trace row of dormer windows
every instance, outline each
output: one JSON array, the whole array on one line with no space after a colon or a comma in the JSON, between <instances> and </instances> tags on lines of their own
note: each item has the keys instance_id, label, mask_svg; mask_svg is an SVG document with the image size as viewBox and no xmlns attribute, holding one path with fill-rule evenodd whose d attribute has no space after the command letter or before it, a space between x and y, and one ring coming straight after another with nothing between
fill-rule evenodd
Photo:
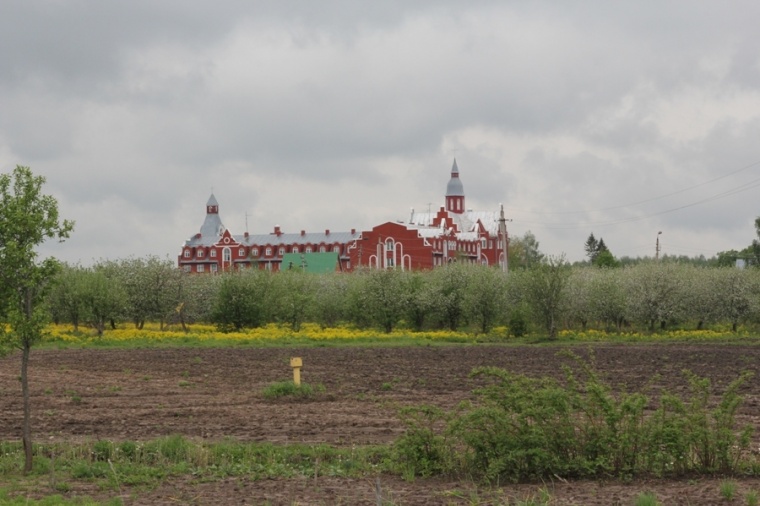
<instances>
[{"instance_id":1,"label":"row of dormer windows","mask_svg":"<svg viewBox=\"0 0 760 506\"><path fill-rule=\"evenodd\" d=\"M312 253L316 251L321 253L330 252L341 253L341 247L338 243L331 246L323 245L315 248L310 245L302 248L298 246L282 246L275 248L270 246L262 247L250 247L250 255L253 257L258 257L262 255L266 257L271 257L276 250L277 256L282 256L286 253ZM241 259L247 257L248 247L238 247L236 258ZM195 253L195 258L204 258L206 253L204 248L198 248ZM191 248L186 248L183 253L183 257L188 259L193 257ZM217 249L211 248L208 253L209 258L217 258Z\"/></svg>"}]
</instances>

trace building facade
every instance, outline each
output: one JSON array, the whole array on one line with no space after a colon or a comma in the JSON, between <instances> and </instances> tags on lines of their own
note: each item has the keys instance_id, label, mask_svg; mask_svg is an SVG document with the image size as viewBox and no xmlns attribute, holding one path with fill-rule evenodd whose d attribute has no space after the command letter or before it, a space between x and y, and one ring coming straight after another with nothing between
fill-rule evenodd
<instances>
[{"instance_id":1,"label":"building facade","mask_svg":"<svg viewBox=\"0 0 760 506\"><path fill-rule=\"evenodd\" d=\"M254 267L276 271L282 268L283 258L289 254L336 253L337 257L336 270L347 271L352 269L346 246L360 237L355 230L334 233L327 229L322 233L308 233L303 230L298 233L283 233L278 225L270 234L251 234L233 235L221 222L217 200L212 193L206 205L206 216L199 232L184 243L178 259L178 266L187 272L198 273L212 273L244 267Z\"/></svg>"},{"instance_id":2,"label":"building facade","mask_svg":"<svg viewBox=\"0 0 760 506\"><path fill-rule=\"evenodd\" d=\"M199 232L184 243L178 259L178 267L193 273L216 272L244 267L254 267L276 271L304 264L305 255L316 253L333 253L337 255L336 270L347 272L360 267L376 269L398 268L404 270L428 269L454 262L467 262L506 268L507 235L503 213L468 210L465 205L465 195L457 164L454 159L444 200L445 204L435 212L417 213L412 210L409 219L383 223L358 234L354 228L349 232L332 232L328 229L323 233L283 233L277 225L271 233L254 235L234 235L223 226L219 214L219 206L213 193L206 204L206 216ZM293 254L300 255L294 263Z\"/></svg>"},{"instance_id":3,"label":"building facade","mask_svg":"<svg viewBox=\"0 0 760 506\"><path fill-rule=\"evenodd\" d=\"M467 210L465 203L465 195L457 164L454 160L444 199L445 205L434 212L418 213L412 210L408 219L384 223L362 232L360 238L347 247L352 265L373 268L399 268L405 270L428 269L454 262L467 262L506 268L505 245L507 238L503 213Z\"/></svg>"}]
</instances>

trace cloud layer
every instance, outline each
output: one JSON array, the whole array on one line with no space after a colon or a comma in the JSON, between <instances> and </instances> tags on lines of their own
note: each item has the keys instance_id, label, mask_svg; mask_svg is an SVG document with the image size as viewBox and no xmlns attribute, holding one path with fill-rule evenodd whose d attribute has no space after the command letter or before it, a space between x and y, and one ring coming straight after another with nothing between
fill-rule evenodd
<instances>
[{"instance_id":1,"label":"cloud layer","mask_svg":"<svg viewBox=\"0 0 760 506\"><path fill-rule=\"evenodd\" d=\"M451 163L456 156L470 207L485 210L506 206L512 236L532 230L546 253L580 260L588 233L602 237L615 255L652 255L659 230L664 253L697 255L746 246L754 236L756 182L760 181L760 35L754 23L760 13L757 2L638 2L626 6L601 2L347 2L135 1L121 3L37 1L5 3L0 9L0 45L0 88L0 167L7 172L19 163L48 178L47 190L58 198L62 215L78 222L72 238L64 244L46 245L45 250L67 261L89 263L100 258L178 254L180 243L199 229L209 193L217 195L224 223L234 231L269 232L276 223L286 231L363 228L407 216L409 209L441 206Z\"/></svg>"}]
</instances>

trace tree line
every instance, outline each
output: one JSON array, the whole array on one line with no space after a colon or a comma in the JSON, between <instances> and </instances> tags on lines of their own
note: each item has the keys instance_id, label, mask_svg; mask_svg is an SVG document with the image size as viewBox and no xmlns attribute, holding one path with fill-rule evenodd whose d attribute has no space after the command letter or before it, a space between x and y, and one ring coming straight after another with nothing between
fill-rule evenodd
<instances>
[{"instance_id":1,"label":"tree line","mask_svg":"<svg viewBox=\"0 0 760 506\"><path fill-rule=\"evenodd\" d=\"M53 321L92 328L98 335L121 322L141 328L147 320L184 327L195 322L213 323L224 333L276 323L288 326L296 333L306 321L328 327L344 324L386 332L402 327L412 332L436 329L488 334L497 326L518 335L532 329L554 338L561 329L597 329L616 332L626 329L648 331L676 326L697 329L720 325L736 328L742 323L760 321L760 269L710 268L670 261L648 261L616 268L570 265L562 258L547 257L529 268L508 272L473 264L456 263L428 271L362 270L351 273L311 274L297 269L276 273L253 269L209 275L188 274L177 269L172 260L149 257L100 262L91 267L64 265L48 294L47 303Z\"/></svg>"}]
</instances>

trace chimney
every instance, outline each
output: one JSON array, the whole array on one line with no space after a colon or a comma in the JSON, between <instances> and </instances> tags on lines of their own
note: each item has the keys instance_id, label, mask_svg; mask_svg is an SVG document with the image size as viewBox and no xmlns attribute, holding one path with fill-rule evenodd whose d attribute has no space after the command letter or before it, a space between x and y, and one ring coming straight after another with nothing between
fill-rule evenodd
<instances>
[{"instance_id":1,"label":"chimney","mask_svg":"<svg viewBox=\"0 0 760 506\"><path fill-rule=\"evenodd\" d=\"M282 233L279 225L275 225L273 234L279 237Z\"/></svg>"},{"instance_id":2,"label":"chimney","mask_svg":"<svg viewBox=\"0 0 760 506\"><path fill-rule=\"evenodd\" d=\"M330 235L330 230L328 229L325 230L325 235L328 236Z\"/></svg>"},{"instance_id":3,"label":"chimney","mask_svg":"<svg viewBox=\"0 0 760 506\"><path fill-rule=\"evenodd\" d=\"M353 228L351 230L351 235L355 235L356 230Z\"/></svg>"},{"instance_id":4,"label":"chimney","mask_svg":"<svg viewBox=\"0 0 760 506\"><path fill-rule=\"evenodd\" d=\"M305 230L301 230L300 234L302 237L305 236Z\"/></svg>"}]
</instances>

